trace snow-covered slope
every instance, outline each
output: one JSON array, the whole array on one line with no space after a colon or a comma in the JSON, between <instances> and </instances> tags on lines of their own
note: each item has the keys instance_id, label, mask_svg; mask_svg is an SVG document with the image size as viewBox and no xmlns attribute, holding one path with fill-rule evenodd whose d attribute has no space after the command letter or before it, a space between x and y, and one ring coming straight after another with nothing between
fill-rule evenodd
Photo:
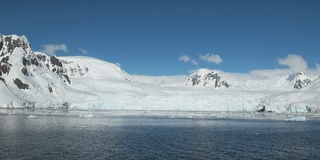
<instances>
[{"instance_id":1,"label":"snow-covered slope","mask_svg":"<svg viewBox=\"0 0 320 160\"><path fill-rule=\"evenodd\" d=\"M90 57L78 56L75 56L71 57L58 57L63 61L63 65L66 70L66 72L69 77L92 77L96 79L115 79L132 81L132 80L131 76L122 70L117 65L97 59Z\"/></svg>"},{"instance_id":2,"label":"snow-covered slope","mask_svg":"<svg viewBox=\"0 0 320 160\"><path fill-rule=\"evenodd\" d=\"M296 89L289 91L285 91L276 93L265 97L263 102L265 102L266 107L270 110L272 110L280 112L315 112L319 113L320 111L320 79L315 79L311 84L305 87L298 90Z\"/></svg>"},{"instance_id":3,"label":"snow-covered slope","mask_svg":"<svg viewBox=\"0 0 320 160\"><path fill-rule=\"evenodd\" d=\"M231 85L216 70L201 69L190 75L186 83L181 80L181 85L177 85L177 81L185 77L181 76L171 78L167 76L162 77L136 76L136 80L120 68L114 64L90 57L63 57L49 56L44 53L32 51L29 43L26 37L13 35L5 36L0 35L0 108L65 108L79 110L165 110L192 111L256 111L289 112L319 112L320 106L320 82L319 78L311 78L306 75L301 73L284 75L261 80L232 81ZM171 83L167 86L165 83Z\"/></svg>"},{"instance_id":4,"label":"snow-covered slope","mask_svg":"<svg viewBox=\"0 0 320 160\"><path fill-rule=\"evenodd\" d=\"M271 78L256 80L249 80L233 82L232 85L233 88L244 89L250 90L271 91L289 91L293 89L300 89L307 86L308 85L317 78L312 78L303 73L289 73L291 74L287 74L280 76L275 76Z\"/></svg>"}]
</instances>

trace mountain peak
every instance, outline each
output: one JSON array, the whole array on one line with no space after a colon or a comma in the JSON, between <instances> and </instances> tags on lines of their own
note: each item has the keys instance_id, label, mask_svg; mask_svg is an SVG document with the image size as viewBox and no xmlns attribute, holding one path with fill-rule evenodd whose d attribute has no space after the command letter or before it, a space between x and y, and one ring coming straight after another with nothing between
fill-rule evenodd
<instances>
[{"instance_id":1,"label":"mountain peak","mask_svg":"<svg viewBox=\"0 0 320 160\"><path fill-rule=\"evenodd\" d=\"M314 79L311 78L304 73L302 72L298 72L300 73L297 73L295 77L294 88L296 89L300 89L310 84L311 84L311 83Z\"/></svg>"},{"instance_id":2,"label":"mountain peak","mask_svg":"<svg viewBox=\"0 0 320 160\"><path fill-rule=\"evenodd\" d=\"M222 77L217 71L213 70L205 69L206 68L201 68L189 76L188 80L187 78L186 86L212 86L216 88L220 88L223 87L227 88L230 86Z\"/></svg>"},{"instance_id":3,"label":"mountain peak","mask_svg":"<svg viewBox=\"0 0 320 160\"><path fill-rule=\"evenodd\" d=\"M11 55L16 47L20 47L28 53L32 52L30 44L28 40L25 35L20 36L14 35L7 35L9 36L1 35L0 33L0 50L1 56L10 55Z\"/></svg>"}]
</instances>

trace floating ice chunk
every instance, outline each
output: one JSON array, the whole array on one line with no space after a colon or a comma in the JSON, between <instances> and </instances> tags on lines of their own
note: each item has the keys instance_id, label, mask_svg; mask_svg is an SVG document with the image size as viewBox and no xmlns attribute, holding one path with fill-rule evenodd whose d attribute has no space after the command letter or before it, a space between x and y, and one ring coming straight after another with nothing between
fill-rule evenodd
<instances>
[{"instance_id":1,"label":"floating ice chunk","mask_svg":"<svg viewBox=\"0 0 320 160\"><path fill-rule=\"evenodd\" d=\"M30 115L26 118L37 118L37 116L35 115Z\"/></svg>"},{"instance_id":2,"label":"floating ice chunk","mask_svg":"<svg viewBox=\"0 0 320 160\"><path fill-rule=\"evenodd\" d=\"M79 117L82 118L93 118L94 116L94 115L90 113L88 114L80 114Z\"/></svg>"},{"instance_id":3,"label":"floating ice chunk","mask_svg":"<svg viewBox=\"0 0 320 160\"><path fill-rule=\"evenodd\" d=\"M293 117L288 119L286 120L288 121L306 121L306 117Z\"/></svg>"}]
</instances>

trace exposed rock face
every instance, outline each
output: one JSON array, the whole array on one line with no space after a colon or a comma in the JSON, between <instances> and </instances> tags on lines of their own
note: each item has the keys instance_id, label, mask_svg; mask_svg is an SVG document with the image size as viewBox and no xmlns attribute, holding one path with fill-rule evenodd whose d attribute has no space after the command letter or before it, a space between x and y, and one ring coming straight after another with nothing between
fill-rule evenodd
<instances>
[{"instance_id":1,"label":"exposed rock face","mask_svg":"<svg viewBox=\"0 0 320 160\"><path fill-rule=\"evenodd\" d=\"M3 43L2 38L1 36L0 43L0 51L2 49Z\"/></svg>"},{"instance_id":2,"label":"exposed rock face","mask_svg":"<svg viewBox=\"0 0 320 160\"><path fill-rule=\"evenodd\" d=\"M21 71L25 76L29 76L29 74L26 68L25 67L21 69Z\"/></svg>"},{"instance_id":3,"label":"exposed rock face","mask_svg":"<svg viewBox=\"0 0 320 160\"><path fill-rule=\"evenodd\" d=\"M203 69L199 69L199 70L189 76L188 80L187 78L186 86L212 86L216 88L220 88L223 87L227 88L231 86L222 78L222 77L219 73L213 70Z\"/></svg>"},{"instance_id":4,"label":"exposed rock face","mask_svg":"<svg viewBox=\"0 0 320 160\"><path fill-rule=\"evenodd\" d=\"M14 82L17 86L19 89L24 89L22 90L29 89L29 85L22 82L20 79L16 78L14 81Z\"/></svg>"},{"instance_id":5,"label":"exposed rock face","mask_svg":"<svg viewBox=\"0 0 320 160\"><path fill-rule=\"evenodd\" d=\"M27 52L29 52L31 49L30 45L26 37L24 36L19 37L19 36L14 35L6 36L0 35L0 46L1 56L7 55L11 55L13 51L16 47L21 47Z\"/></svg>"},{"instance_id":6,"label":"exposed rock face","mask_svg":"<svg viewBox=\"0 0 320 160\"><path fill-rule=\"evenodd\" d=\"M58 57L54 56L51 56L50 59L51 64L54 65L59 66L57 67L62 67L62 64L60 60L56 58Z\"/></svg>"},{"instance_id":7,"label":"exposed rock face","mask_svg":"<svg viewBox=\"0 0 320 160\"><path fill-rule=\"evenodd\" d=\"M4 74L8 74L10 71L10 65L5 63L2 63L2 65L0 67L1 72Z\"/></svg>"},{"instance_id":8,"label":"exposed rock face","mask_svg":"<svg viewBox=\"0 0 320 160\"><path fill-rule=\"evenodd\" d=\"M312 84L310 83L314 80L312 79L303 73L298 73L296 76L296 80L294 84L294 87L292 88L299 89L300 89L310 84Z\"/></svg>"},{"instance_id":9,"label":"exposed rock face","mask_svg":"<svg viewBox=\"0 0 320 160\"><path fill-rule=\"evenodd\" d=\"M32 66L36 66L39 70L43 70L43 71L40 72L46 72L45 69L49 69L59 75L61 79L65 82L71 83L70 79L69 79L67 71L64 67L63 65L63 61L59 60L56 56L52 56L50 57L43 53L37 52L33 52L27 39L25 36L18 36L14 35L6 36L0 35L0 45L1 43L0 52L0 76L4 74L9 75L11 70L12 64L10 64L10 59L13 58L12 55L13 51L17 48L21 48L23 49L25 53L18 56L21 56L23 66L20 70L23 75L26 76L33 76L35 75L31 73L34 69L31 70ZM13 57L16 58L18 57Z\"/></svg>"},{"instance_id":10,"label":"exposed rock face","mask_svg":"<svg viewBox=\"0 0 320 160\"><path fill-rule=\"evenodd\" d=\"M261 103L257 106L258 108L257 112L265 112L266 108L264 104Z\"/></svg>"},{"instance_id":11,"label":"exposed rock face","mask_svg":"<svg viewBox=\"0 0 320 160\"><path fill-rule=\"evenodd\" d=\"M62 65L69 62L61 60L55 56L50 57L44 53L32 51L31 47L28 40L25 36L19 36L13 35L5 36L0 34L0 75L1 81L6 84L16 86L22 90L36 88L32 86L37 83L37 79L47 77L48 72L52 72L49 74L54 74L59 76L53 76L59 79L63 83L70 84L71 82L68 75L68 70ZM52 93L54 90L54 86L50 86L46 91ZM39 88L39 86L36 87Z\"/></svg>"}]
</instances>

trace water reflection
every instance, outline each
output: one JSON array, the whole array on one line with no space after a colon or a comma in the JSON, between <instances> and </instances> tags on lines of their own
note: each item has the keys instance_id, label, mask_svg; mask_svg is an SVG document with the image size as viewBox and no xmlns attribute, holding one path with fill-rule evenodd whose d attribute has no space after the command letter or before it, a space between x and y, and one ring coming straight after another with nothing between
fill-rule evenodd
<instances>
[{"instance_id":1,"label":"water reflection","mask_svg":"<svg viewBox=\"0 0 320 160\"><path fill-rule=\"evenodd\" d=\"M32 118L28 118L29 114L6 115L0 115L0 159L12 159L16 158L29 159L210 159L214 158L223 159L276 159L274 158L287 159L295 158L304 159L314 159L320 156L319 151L319 145L320 121L293 122L262 120L212 119L174 118L138 117L107 117L81 118L77 116L41 115Z\"/></svg>"}]
</instances>

